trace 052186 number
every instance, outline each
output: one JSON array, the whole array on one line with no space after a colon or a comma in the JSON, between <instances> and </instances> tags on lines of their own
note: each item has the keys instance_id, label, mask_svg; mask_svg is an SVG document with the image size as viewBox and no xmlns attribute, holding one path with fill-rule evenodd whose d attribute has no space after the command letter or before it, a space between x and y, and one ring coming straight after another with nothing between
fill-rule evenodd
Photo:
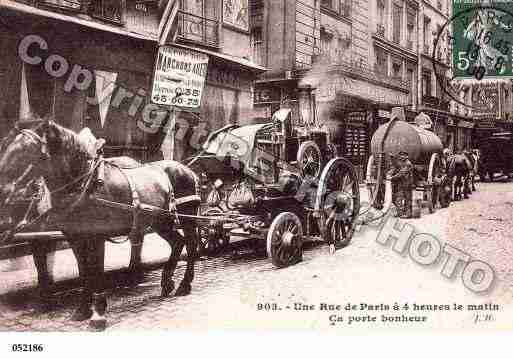
<instances>
[{"instance_id":1,"label":"052186 number","mask_svg":"<svg viewBox=\"0 0 513 359\"><path fill-rule=\"evenodd\" d=\"M43 344L12 344L11 349L14 352L43 352L44 348Z\"/></svg>"}]
</instances>

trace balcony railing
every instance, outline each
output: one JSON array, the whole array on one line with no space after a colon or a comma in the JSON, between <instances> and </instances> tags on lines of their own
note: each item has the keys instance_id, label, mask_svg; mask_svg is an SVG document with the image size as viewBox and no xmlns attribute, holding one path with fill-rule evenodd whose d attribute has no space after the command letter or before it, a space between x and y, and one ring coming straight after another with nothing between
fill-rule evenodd
<instances>
[{"instance_id":1,"label":"balcony railing","mask_svg":"<svg viewBox=\"0 0 513 359\"><path fill-rule=\"evenodd\" d=\"M62 9L70 11L81 11L82 1L78 0L40 0L38 4L49 7Z\"/></svg>"},{"instance_id":2,"label":"balcony railing","mask_svg":"<svg viewBox=\"0 0 513 359\"><path fill-rule=\"evenodd\" d=\"M182 11L178 11L178 37L184 40L195 42L205 45L215 47L219 47L219 21L214 19L207 18Z\"/></svg>"},{"instance_id":3,"label":"balcony railing","mask_svg":"<svg viewBox=\"0 0 513 359\"><path fill-rule=\"evenodd\" d=\"M119 0L98 0L92 1L91 16L99 18L111 22L118 23L122 23L124 10L123 1Z\"/></svg>"},{"instance_id":4,"label":"balcony railing","mask_svg":"<svg viewBox=\"0 0 513 359\"><path fill-rule=\"evenodd\" d=\"M376 35L381 37L385 37L385 26L382 24L378 24L377 27L376 31Z\"/></svg>"}]
</instances>

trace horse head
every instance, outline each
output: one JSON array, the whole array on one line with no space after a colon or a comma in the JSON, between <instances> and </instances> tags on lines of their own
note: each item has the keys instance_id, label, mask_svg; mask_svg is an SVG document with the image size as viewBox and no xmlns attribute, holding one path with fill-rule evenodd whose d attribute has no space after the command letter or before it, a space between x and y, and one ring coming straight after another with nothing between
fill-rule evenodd
<instances>
[{"instance_id":1,"label":"horse head","mask_svg":"<svg viewBox=\"0 0 513 359\"><path fill-rule=\"evenodd\" d=\"M7 207L15 200L17 196L21 196L26 192L28 185L41 175L41 168L47 162L49 157L47 145L47 141L43 132L43 127L47 126L46 121L41 120L36 128L31 128L32 123L26 128L26 123L15 126L3 140L0 144L0 206Z\"/></svg>"},{"instance_id":2,"label":"horse head","mask_svg":"<svg viewBox=\"0 0 513 359\"><path fill-rule=\"evenodd\" d=\"M32 208L29 205L34 197L39 191L39 184L41 180L41 168L48 159L48 155L45 138L35 129L34 124L38 128L47 121L41 119L19 122L4 138L0 143L0 204L1 208L0 219L0 231L11 231L25 221Z\"/></svg>"}]
</instances>

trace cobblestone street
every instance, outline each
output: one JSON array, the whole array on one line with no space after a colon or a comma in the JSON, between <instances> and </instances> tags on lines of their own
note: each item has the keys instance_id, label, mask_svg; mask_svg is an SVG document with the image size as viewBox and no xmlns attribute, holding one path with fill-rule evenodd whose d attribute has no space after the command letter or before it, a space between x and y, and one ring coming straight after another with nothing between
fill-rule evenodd
<instances>
[{"instance_id":1,"label":"cobblestone street","mask_svg":"<svg viewBox=\"0 0 513 359\"><path fill-rule=\"evenodd\" d=\"M160 298L160 270L148 271L142 284L135 288L111 287L109 291L108 330L158 329L293 328L339 329L392 328L436 328L441 329L472 328L511 328L513 315L513 251L512 214L513 196L511 183L482 183L470 199L452 203L449 209L440 209L430 216L424 209L422 218L407 220L417 232L434 234L442 244L447 243L477 259L484 261L494 268L496 276L495 286L487 293L478 295L466 288L461 281L462 267L457 267L455 278L448 280L439 273L445 260L443 256L432 266L420 266L407 255L402 256L376 241L378 230L369 226L362 227L348 247L340 249L333 255L329 255L327 245L314 245L306 249L303 262L285 269L275 269L265 255L248 248L239 248L236 254L229 252L217 258L203 259L197 263L192 294L186 297ZM1 297L0 329L4 331L76 331L89 330L86 323L76 323L68 321L78 294L75 290L66 290L59 295L59 305L44 314L34 309L36 302L30 291ZM349 303L358 305L367 304L365 311L355 310L350 312L322 310L321 303L345 306ZM400 315L427 316L423 322L383 321L382 315L388 317ZM467 311L467 304L499 303L499 311ZM414 305L451 305L450 310L412 310ZM395 303L409 305L409 309L398 313L392 308ZM331 314L345 316L342 322L330 323ZM176 274L176 282L182 278L184 266L181 262ZM476 319L476 314L492 314L485 321ZM452 310L453 303L463 304L464 310ZM377 321L365 317L377 315Z\"/></svg>"}]
</instances>

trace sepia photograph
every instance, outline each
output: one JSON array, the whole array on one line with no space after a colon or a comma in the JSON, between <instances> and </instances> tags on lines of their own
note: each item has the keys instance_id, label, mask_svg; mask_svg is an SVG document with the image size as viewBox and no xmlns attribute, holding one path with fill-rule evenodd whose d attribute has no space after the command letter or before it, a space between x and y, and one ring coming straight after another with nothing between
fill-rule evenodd
<instances>
[{"instance_id":1,"label":"sepia photograph","mask_svg":"<svg viewBox=\"0 0 513 359\"><path fill-rule=\"evenodd\" d=\"M107 333L237 330L303 330L341 336L349 332L382 333L393 331L455 332L512 331L513 318L513 0L0 0L0 301L0 340L9 353L47 351L43 340L15 340L5 334L94 333L98 340Z\"/></svg>"}]
</instances>

